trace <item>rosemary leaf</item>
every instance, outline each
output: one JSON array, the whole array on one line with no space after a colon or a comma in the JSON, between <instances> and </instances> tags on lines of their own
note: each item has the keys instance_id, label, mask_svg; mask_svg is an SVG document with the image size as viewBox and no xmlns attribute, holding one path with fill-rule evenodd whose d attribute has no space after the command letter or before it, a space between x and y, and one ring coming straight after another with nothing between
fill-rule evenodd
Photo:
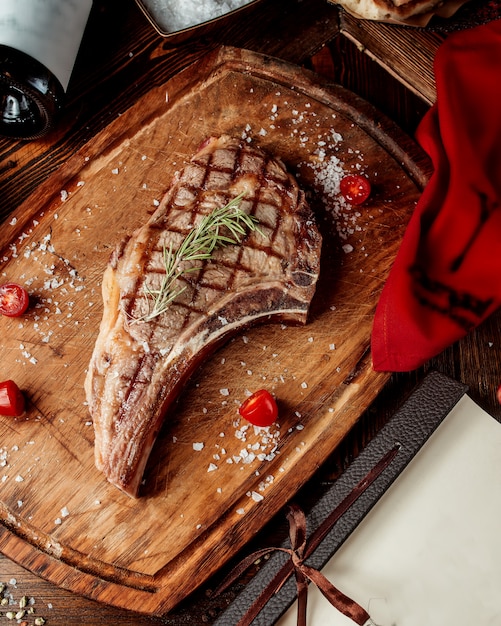
<instances>
[{"instance_id":1,"label":"rosemary leaf","mask_svg":"<svg viewBox=\"0 0 501 626\"><path fill-rule=\"evenodd\" d=\"M172 244L163 247L163 262L165 273L158 289L153 289L145 283L143 290L151 301L151 307L148 313L139 319L143 321L149 321L164 313L172 302L184 291L186 287L175 288L176 281L184 275L200 270L200 265L188 265L192 263L211 259L214 251L219 248L229 245L240 244L247 232L259 231L257 218L246 213L240 209L240 204L245 194L241 193L223 206L215 209L209 214L203 217L199 224L188 233L177 250L173 250Z\"/></svg>"}]
</instances>

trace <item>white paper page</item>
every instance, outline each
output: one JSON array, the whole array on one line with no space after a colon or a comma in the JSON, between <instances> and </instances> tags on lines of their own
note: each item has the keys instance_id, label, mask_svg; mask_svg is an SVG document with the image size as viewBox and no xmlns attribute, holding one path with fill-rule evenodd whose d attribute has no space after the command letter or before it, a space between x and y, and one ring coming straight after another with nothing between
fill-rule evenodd
<instances>
[{"instance_id":1,"label":"white paper page","mask_svg":"<svg viewBox=\"0 0 501 626\"><path fill-rule=\"evenodd\" d=\"M464 396L401 475L337 552L322 571L332 583L366 609L377 626L501 626L501 425L474 403L468 396ZM322 595L312 583L308 593L308 626L353 626L353 622L335 609ZM278 626L296 626L296 602L279 621Z\"/></svg>"}]
</instances>

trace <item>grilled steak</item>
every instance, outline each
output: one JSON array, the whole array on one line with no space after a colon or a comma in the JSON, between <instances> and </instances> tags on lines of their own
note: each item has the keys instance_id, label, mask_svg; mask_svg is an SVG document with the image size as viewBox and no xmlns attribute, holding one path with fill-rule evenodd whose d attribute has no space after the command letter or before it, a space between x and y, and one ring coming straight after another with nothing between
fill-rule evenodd
<instances>
[{"instance_id":1,"label":"grilled steak","mask_svg":"<svg viewBox=\"0 0 501 626\"><path fill-rule=\"evenodd\" d=\"M87 399L95 430L95 463L110 482L131 496L137 497L147 459L166 414L194 369L230 335L258 321L277 320L305 324L319 271L321 238L303 193L282 163L257 148L229 137L210 138L175 178L152 218L114 251L103 277L104 312L85 383ZM204 216L242 194L240 209L258 220L257 230L247 232L240 244L230 244L215 250L209 260L195 261L193 270L176 279L183 290L163 313L148 319L152 307L151 292L158 288L165 274L165 250L176 250L186 236Z\"/></svg>"}]
</instances>

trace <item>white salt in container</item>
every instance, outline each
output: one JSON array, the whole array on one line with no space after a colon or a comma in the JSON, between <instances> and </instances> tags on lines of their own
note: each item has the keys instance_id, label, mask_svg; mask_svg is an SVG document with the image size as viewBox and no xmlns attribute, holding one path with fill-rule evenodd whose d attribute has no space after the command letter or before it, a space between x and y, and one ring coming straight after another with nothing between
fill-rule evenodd
<instances>
[{"instance_id":1,"label":"white salt in container","mask_svg":"<svg viewBox=\"0 0 501 626\"><path fill-rule=\"evenodd\" d=\"M222 21L244 13L254 8L262 0L136 0L137 4L158 32L164 37L175 37L178 41L195 35L206 34L214 24L218 24Z\"/></svg>"}]
</instances>

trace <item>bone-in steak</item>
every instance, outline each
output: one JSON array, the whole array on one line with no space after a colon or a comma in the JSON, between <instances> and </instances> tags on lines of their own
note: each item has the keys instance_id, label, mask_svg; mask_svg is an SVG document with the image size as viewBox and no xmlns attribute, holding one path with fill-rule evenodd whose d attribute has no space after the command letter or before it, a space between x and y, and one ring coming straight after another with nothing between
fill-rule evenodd
<instances>
[{"instance_id":1,"label":"bone-in steak","mask_svg":"<svg viewBox=\"0 0 501 626\"><path fill-rule=\"evenodd\" d=\"M230 335L258 321L277 320L304 324L319 275L321 238L303 193L280 160L245 142L224 136L208 140L172 182L160 205L149 221L116 249L103 276L103 316L85 383L86 393L95 432L95 463L110 482L131 496L137 497L148 457L166 414L194 369ZM258 218L258 229L247 232L241 243L217 248L210 259L196 262L196 270L176 279L184 289L163 313L147 320L151 307L151 291L158 288L165 273L165 249L176 250L185 237L203 217L242 194L239 209Z\"/></svg>"}]
</instances>

